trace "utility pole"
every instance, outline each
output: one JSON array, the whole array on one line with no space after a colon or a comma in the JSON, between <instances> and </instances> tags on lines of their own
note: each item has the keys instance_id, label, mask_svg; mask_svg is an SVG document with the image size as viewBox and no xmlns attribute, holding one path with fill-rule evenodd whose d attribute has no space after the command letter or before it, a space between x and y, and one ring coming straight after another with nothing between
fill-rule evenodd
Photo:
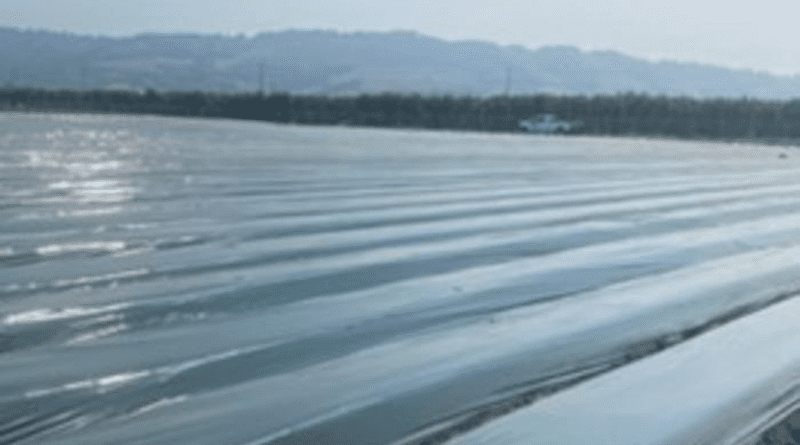
<instances>
[{"instance_id":1,"label":"utility pole","mask_svg":"<svg viewBox=\"0 0 800 445\"><path fill-rule=\"evenodd\" d=\"M19 71L17 67L12 67L10 70L9 77L9 81L8 79L7 86L10 88L16 88L19 76Z\"/></svg>"},{"instance_id":2,"label":"utility pole","mask_svg":"<svg viewBox=\"0 0 800 445\"><path fill-rule=\"evenodd\" d=\"M512 130L514 127L511 109L511 101L510 97L511 85L511 77L512 69L509 65L507 68L506 75L505 101L506 109L506 122L507 130Z\"/></svg>"},{"instance_id":3,"label":"utility pole","mask_svg":"<svg viewBox=\"0 0 800 445\"><path fill-rule=\"evenodd\" d=\"M264 96L265 74L265 68L263 60L259 65L259 96L263 97Z\"/></svg>"},{"instance_id":4,"label":"utility pole","mask_svg":"<svg viewBox=\"0 0 800 445\"><path fill-rule=\"evenodd\" d=\"M510 94L511 88L511 81L512 67L508 66L506 72L506 80L505 91L505 95L507 98Z\"/></svg>"}]
</instances>

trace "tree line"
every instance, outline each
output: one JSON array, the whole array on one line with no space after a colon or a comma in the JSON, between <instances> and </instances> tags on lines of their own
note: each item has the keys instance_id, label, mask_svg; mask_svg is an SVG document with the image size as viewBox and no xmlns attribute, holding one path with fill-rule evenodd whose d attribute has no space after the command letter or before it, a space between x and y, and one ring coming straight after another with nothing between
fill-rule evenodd
<instances>
[{"instance_id":1,"label":"tree line","mask_svg":"<svg viewBox=\"0 0 800 445\"><path fill-rule=\"evenodd\" d=\"M571 133L597 135L657 136L686 138L733 139L747 138L762 139L800 139L800 99L781 101L746 98L732 99L705 99L627 94L587 96L565 96L546 94L525 96L465 97L386 94L335 97L281 93L264 94L254 93L239 94L203 92L109 91L105 90L86 91L0 88L0 110L98 112L232 118L287 123L511 132L520 131L519 120L542 114L554 114L558 119L583 122Z\"/></svg>"}]
</instances>

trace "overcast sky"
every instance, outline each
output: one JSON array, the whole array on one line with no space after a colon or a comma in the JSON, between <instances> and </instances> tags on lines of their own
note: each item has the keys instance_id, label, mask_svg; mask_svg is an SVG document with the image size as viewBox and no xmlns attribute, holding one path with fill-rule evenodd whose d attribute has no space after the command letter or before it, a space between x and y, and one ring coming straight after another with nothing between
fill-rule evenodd
<instances>
[{"instance_id":1,"label":"overcast sky","mask_svg":"<svg viewBox=\"0 0 800 445\"><path fill-rule=\"evenodd\" d=\"M142 32L252 33L290 29L333 29L345 31L370 30L410 30L451 40L475 39L507 44L519 44L532 48L556 44L572 45L584 49L611 49L647 58L703 62L784 74L800 73L800 26L797 22L800 2L765 0L754 2L733 2L690 0L653 1L641 0L404 0L385 3L377 0L0 0L0 25L108 35L129 35Z\"/></svg>"}]
</instances>

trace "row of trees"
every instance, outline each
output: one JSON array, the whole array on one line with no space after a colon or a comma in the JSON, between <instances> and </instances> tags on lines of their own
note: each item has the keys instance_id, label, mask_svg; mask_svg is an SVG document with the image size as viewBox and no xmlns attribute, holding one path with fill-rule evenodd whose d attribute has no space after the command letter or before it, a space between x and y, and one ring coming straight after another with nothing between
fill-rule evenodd
<instances>
[{"instance_id":1,"label":"row of trees","mask_svg":"<svg viewBox=\"0 0 800 445\"><path fill-rule=\"evenodd\" d=\"M583 122L583 126L572 131L581 134L663 136L687 138L759 138L800 139L800 100L772 101L749 99L698 99L682 97L655 97L639 94L626 94L610 96L572 96L542 95L509 97L501 96L488 98L386 94L351 97L336 97L277 94L229 94L202 92L184 92L88 91L28 89L0 89L0 109L17 110L101 112L237 118L289 123L470 130L510 132L521 131L518 126L520 120L539 114L554 114L560 119Z\"/></svg>"}]
</instances>

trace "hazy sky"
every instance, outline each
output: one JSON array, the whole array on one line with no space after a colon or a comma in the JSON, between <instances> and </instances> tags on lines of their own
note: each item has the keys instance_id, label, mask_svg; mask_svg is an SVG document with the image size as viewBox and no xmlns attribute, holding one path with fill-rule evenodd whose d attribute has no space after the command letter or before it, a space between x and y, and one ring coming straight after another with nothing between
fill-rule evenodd
<instances>
[{"instance_id":1,"label":"hazy sky","mask_svg":"<svg viewBox=\"0 0 800 445\"><path fill-rule=\"evenodd\" d=\"M611 49L648 58L706 62L728 66L770 71L781 74L800 73L800 26L797 22L800 2L765 0L754 2L733 2L690 0L663 0L655 2L644 0L405 0L390 2L378 0L0 0L0 25L110 35L128 35L146 31L170 32L249 33L290 29L379 30L411 30L452 40L471 39L487 40L505 44L513 43L535 48L545 45L564 44L587 49Z\"/></svg>"}]
</instances>

